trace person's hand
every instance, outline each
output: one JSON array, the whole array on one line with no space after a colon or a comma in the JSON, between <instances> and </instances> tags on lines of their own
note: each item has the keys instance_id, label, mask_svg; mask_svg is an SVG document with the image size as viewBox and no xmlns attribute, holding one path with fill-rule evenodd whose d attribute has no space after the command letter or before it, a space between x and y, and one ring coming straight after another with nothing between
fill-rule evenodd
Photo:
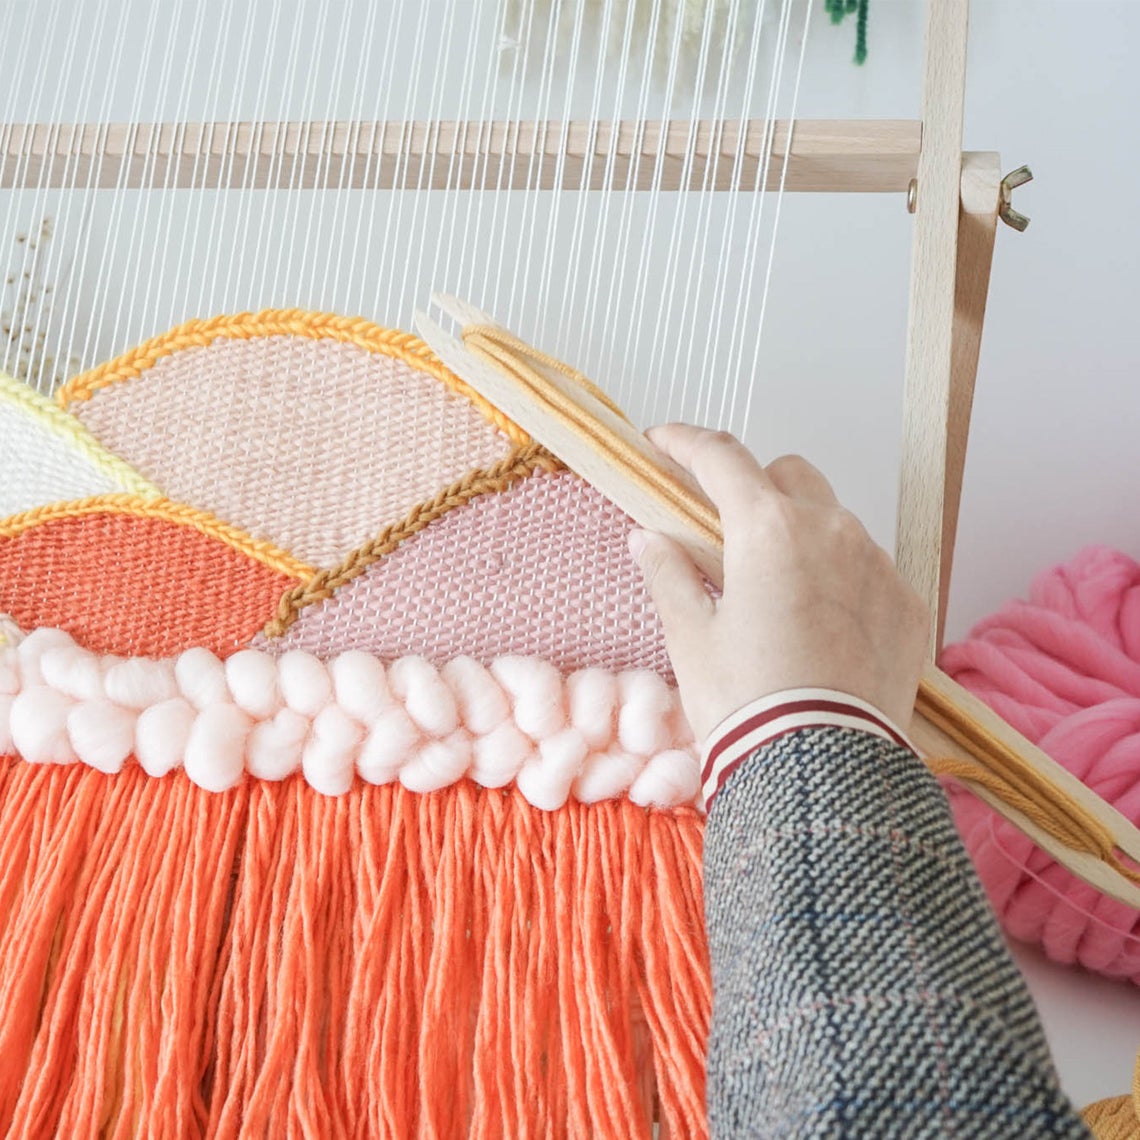
<instances>
[{"instance_id":1,"label":"person's hand","mask_svg":"<svg viewBox=\"0 0 1140 1140\"><path fill-rule=\"evenodd\" d=\"M826 478L802 457L786 456L763 468L743 445L730 435L679 424L651 429L648 438L694 475L719 512L724 536L724 581L722 598L714 601L696 567L680 546L661 535L635 529L629 541L661 619L683 706L699 742L723 719L754 699L792 688L823 686L869 701L904 730L909 723L927 645L929 617L925 606L857 519L838 502Z\"/></svg>"}]
</instances>

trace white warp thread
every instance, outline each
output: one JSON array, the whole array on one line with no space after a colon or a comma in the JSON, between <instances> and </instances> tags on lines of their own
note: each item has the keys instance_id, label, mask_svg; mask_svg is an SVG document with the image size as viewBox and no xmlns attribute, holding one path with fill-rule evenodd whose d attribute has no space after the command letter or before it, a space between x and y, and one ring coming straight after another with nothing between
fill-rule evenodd
<instances>
[{"instance_id":1,"label":"white warp thread","mask_svg":"<svg viewBox=\"0 0 1140 1140\"><path fill-rule=\"evenodd\" d=\"M248 648L223 661L199 647L171 659L127 658L89 653L62 630L43 628L0 644L0 753L14 753L31 763L82 763L113 775L133 756L147 773L159 778L180 765L192 781L207 790L224 791L246 776L279 781L299 771L314 789L326 795L344 795L357 777L376 785L398 780L411 791L430 792L469 777L487 788L515 784L530 803L549 811L572 797L586 803L626 795L638 805L668 808L698 803L699 758L675 689L651 671L586 669L567 675L538 658L502 657L486 667L471 657L458 657L438 668L422 657L403 657L387 665L374 655L353 649L326 662L297 649L277 658Z\"/></svg>"}]
</instances>

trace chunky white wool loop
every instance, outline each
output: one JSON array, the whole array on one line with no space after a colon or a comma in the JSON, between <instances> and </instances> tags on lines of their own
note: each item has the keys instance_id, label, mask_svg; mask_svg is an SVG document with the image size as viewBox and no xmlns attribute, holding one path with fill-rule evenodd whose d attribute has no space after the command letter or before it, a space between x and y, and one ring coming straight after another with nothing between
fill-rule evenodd
<instances>
[{"instance_id":1,"label":"chunky white wool loop","mask_svg":"<svg viewBox=\"0 0 1140 1140\"><path fill-rule=\"evenodd\" d=\"M144 770L151 776L160 778L181 765L197 711L184 697L175 697L142 710L135 725L135 754Z\"/></svg>"},{"instance_id":2,"label":"chunky white wool loop","mask_svg":"<svg viewBox=\"0 0 1140 1140\"><path fill-rule=\"evenodd\" d=\"M175 676L178 687L184 697L200 711L230 699L224 665L209 649L195 647L183 652L175 661Z\"/></svg>"},{"instance_id":3,"label":"chunky white wool loop","mask_svg":"<svg viewBox=\"0 0 1140 1140\"><path fill-rule=\"evenodd\" d=\"M134 749L137 713L104 698L77 703L69 710L67 721L68 734L75 753L87 764L107 774L118 773Z\"/></svg>"},{"instance_id":4,"label":"chunky white wool loop","mask_svg":"<svg viewBox=\"0 0 1140 1140\"><path fill-rule=\"evenodd\" d=\"M0 647L0 695L13 695L21 689L21 679L18 655L14 647Z\"/></svg>"},{"instance_id":5,"label":"chunky white wool loop","mask_svg":"<svg viewBox=\"0 0 1140 1140\"><path fill-rule=\"evenodd\" d=\"M25 634L9 614L0 613L0 649L16 647L24 638Z\"/></svg>"},{"instance_id":6,"label":"chunky white wool loop","mask_svg":"<svg viewBox=\"0 0 1140 1140\"><path fill-rule=\"evenodd\" d=\"M32 763L71 763L78 759L70 741L67 725L68 716L75 703L69 696L41 684L32 684L14 697L9 714L9 729L14 748L26 760Z\"/></svg>"},{"instance_id":7,"label":"chunky white wool loop","mask_svg":"<svg viewBox=\"0 0 1140 1140\"><path fill-rule=\"evenodd\" d=\"M63 630L42 628L33 631L21 640L17 647L17 655L24 685L42 684L44 680L40 668L40 661L44 654L53 649L67 649L75 647L75 641Z\"/></svg>"},{"instance_id":8,"label":"chunky white wool loop","mask_svg":"<svg viewBox=\"0 0 1140 1140\"><path fill-rule=\"evenodd\" d=\"M578 800L584 803L593 803L620 796L633 784L646 764L646 758L625 752L617 746L605 752L593 752L586 758L581 773L573 783L573 793Z\"/></svg>"},{"instance_id":9,"label":"chunky white wool loop","mask_svg":"<svg viewBox=\"0 0 1140 1140\"><path fill-rule=\"evenodd\" d=\"M355 774L355 757L364 734L363 728L337 705L329 705L320 712L313 721L311 736L302 753L302 768L306 781L318 792L331 796L343 795L351 788Z\"/></svg>"},{"instance_id":10,"label":"chunky white wool loop","mask_svg":"<svg viewBox=\"0 0 1140 1140\"><path fill-rule=\"evenodd\" d=\"M282 708L271 719L259 721L252 729L246 743L247 769L254 778L272 781L284 780L300 769L303 749L309 734L311 722L301 714L289 708Z\"/></svg>"},{"instance_id":11,"label":"chunky white wool loop","mask_svg":"<svg viewBox=\"0 0 1140 1140\"><path fill-rule=\"evenodd\" d=\"M201 711L194 721L185 749L184 766L187 775L193 782L207 791L220 792L233 787L241 780L245 769L244 748L253 723L248 715L234 704L219 704Z\"/></svg>"},{"instance_id":12,"label":"chunky white wool loop","mask_svg":"<svg viewBox=\"0 0 1140 1140\"><path fill-rule=\"evenodd\" d=\"M535 743L511 721L504 721L488 733L475 738L473 749L473 765L469 776L484 787L494 788L506 786L515 778L526 761L535 751Z\"/></svg>"},{"instance_id":13,"label":"chunky white wool loop","mask_svg":"<svg viewBox=\"0 0 1140 1140\"><path fill-rule=\"evenodd\" d=\"M565 728L567 715L562 677L554 666L542 660L517 656L509 656L495 660L490 671L509 693L512 699L514 717L519 728L534 740L539 741Z\"/></svg>"},{"instance_id":14,"label":"chunky white wool loop","mask_svg":"<svg viewBox=\"0 0 1140 1140\"><path fill-rule=\"evenodd\" d=\"M469 731L478 736L490 733L511 716L510 699L491 674L480 662L469 656L460 656L445 663L440 672L442 677L454 694L462 721Z\"/></svg>"},{"instance_id":15,"label":"chunky white wool loop","mask_svg":"<svg viewBox=\"0 0 1140 1140\"><path fill-rule=\"evenodd\" d=\"M347 714L364 725L371 725L384 709L390 706L392 701L385 668L381 660L373 655L360 650L351 650L339 655L329 663L328 668L333 681L335 700Z\"/></svg>"},{"instance_id":16,"label":"chunky white wool loop","mask_svg":"<svg viewBox=\"0 0 1140 1140\"><path fill-rule=\"evenodd\" d=\"M103 679L104 690L108 699L118 705L140 710L178 695L178 688L171 662L144 658L132 658L117 663L108 669Z\"/></svg>"},{"instance_id":17,"label":"chunky white wool loop","mask_svg":"<svg viewBox=\"0 0 1140 1140\"><path fill-rule=\"evenodd\" d=\"M588 752L588 745L582 733L577 728L570 728L543 740L539 747L539 756L527 762L518 773L517 782L519 789L528 801L543 810L555 810L563 806L569 797L573 786L581 771Z\"/></svg>"},{"instance_id":18,"label":"chunky white wool loop","mask_svg":"<svg viewBox=\"0 0 1140 1140\"><path fill-rule=\"evenodd\" d=\"M661 677L649 670L636 670L620 675L618 687L621 703L618 718L618 740L623 749L636 755L651 756L669 747L671 741L670 722L674 701L673 693Z\"/></svg>"},{"instance_id":19,"label":"chunky white wool loop","mask_svg":"<svg viewBox=\"0 0 1140 1140\"><path fill-rule=\"evenodd\" d=\"M438 790L456 782L466 774L471 764L472 751L470 737L462 730L457 730L442 740L430 740L424 743L401 768L399 774L400 782L410 791L424 793Z\"/></svg>"},{"instance_id":20,"label":"chunky white wool loop","mask_svg":"<svg viewBox=\"0 0 1140 1140\"><path fill-rule=\"evenodd\" d=\"M396 779L400 769L422 738L420 732L402 707L394 705L374 721L357 757L357 771L363 780L378 785L389 783Z\"/></svg>"},{"instance_id":21,"label":"chunky white wool loop","mask_svg":"<svg viewBox=\"0 0 1140 1140\"><path fill-rule=\"evenodd\" d=\"M392 694L402 701L409 716L428 735L439 738L446 737L455 731L459 722L459 712L454 696L435 667L423 657L410 656L398 659L389 668L389 682Z\"/></svg>"},{"instance_id":22,"label":"chunky white wool loop","mask_svg":"<svg viewBox=\"0 0 1140 1140\"><path fill-rule=\"evenodd\" d=\"M694 801L700 790L700 772L698 767L690 762L689 753L676 749L665 749L651 757L630 787L628 793L631 800L639 806L665 808Z\"/></svg>"},{"instance_id":23,"label":"chunky white wool loop","mask_svg":"<svg viewBox=\"0 0 1140 1140\"><path fill-rule=\"evenodd\" d=\"M582 734L590 748L603 748L613 739L619 695L617 678L607 671L599 668L587 668L571 675L567 681L571 724Z\"/></svg>"},{"instance_id":24,"label":"chunky white wool loop","mask_svg":"<svg viewBox=\"0 0 1140 1140\"><path fill-rule=\"evenodd\" d=\"M182 765L191 781L212 792L231 788L247 774L261 780L282 780L300 772L311 786L327 796L347 793L356 777L377 785L398 780L411 791L430 792L467 777L490 789L516 784L529 803L551 811L572 795L587 803L626 794L639 805L669 807L696 802L700 775L693 742L675 691L649 670L615 674L592 667L564 677L544 659L505 656L485 666L471 657L458 657L438 668L422 657L405 657L387 665L370 654L351 650L326 663L300 650L276 657L247 648L222 661L204 648L189 649L169 661L99 655L83 650L63 631L44 629L0 649L0 749L38 763L83 762L106 773L118 772L133 754L147 773L158 778Z\"/></svg>"},{"instance_id":25,"label":"chunky white wool loop","mask_svg":"<svg viewBox=\"0 0 1140 1140\"><path fill-rule=\"evenodd\" d=\"M233 702L256 719L272 718L283 705L278 682L278 670L275 662L264 653L249 649L239 651L227 659L224 664L226 680Z\"/></svg>"},{"instance_id":26,"label":"chunky white wool loop","mask_svg":"<svg viewBox=\"0 0 1140 1140\"><path fill-rule=\"evenodd\" d=\"M312 717L321 711L332 698L332 680L324 664L316 656L301 650L290 650L277 660L279 686L283 701L288 707L301 714Z\"/></svg>"},{"instance_id":27,"label":"chunky white wool loop","mask_svg":"<svg viewBox=\"0 0 1140 1140\"><path fill-rule=\"evenodd\" d=\"M11 731L11 709L15 699L13 695L0 691L0 756L6 755L15 751L15 746Z\"/></svg>"},{"instance_id":28,"label":"chunky white wool loop","mask_svg":"<svg viewBox=\"0 0 1140 1140\"><path fill-rule=\"evenodd\" d=\"M104 669L100 657L75 646L50 649L39 658L39 671L44 683L78 700L93 700L104 696Z\"/></svg>"}]
</instances>

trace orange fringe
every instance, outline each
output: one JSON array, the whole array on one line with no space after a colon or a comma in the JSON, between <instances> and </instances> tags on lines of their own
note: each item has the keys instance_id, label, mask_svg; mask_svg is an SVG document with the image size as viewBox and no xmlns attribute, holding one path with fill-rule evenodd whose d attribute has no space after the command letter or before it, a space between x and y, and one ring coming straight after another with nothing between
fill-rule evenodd
<instances>
[{"instance_id":1,"label":"orange fringe","mask_svg":"<svg viewBox=\"0 0 1140 1140\"><path fill-rule=\"evenodd\" d=\"M223 795L202 792L178 773L155 781L133 766L114 778L77 765L40 767L0 758L0 1133L13 1137L96 1136L522 1137L559 1135L650 1136L655 1116L671 1138L704 1136L704 1057L711 996L702 918L700 871L702 821L695 812L647 812L625 800L540 812L516 794L464 783L428 796L360 784L344 798L322 798L297 778L277 785L251 781Z\"/></svg>"}]
</instances>

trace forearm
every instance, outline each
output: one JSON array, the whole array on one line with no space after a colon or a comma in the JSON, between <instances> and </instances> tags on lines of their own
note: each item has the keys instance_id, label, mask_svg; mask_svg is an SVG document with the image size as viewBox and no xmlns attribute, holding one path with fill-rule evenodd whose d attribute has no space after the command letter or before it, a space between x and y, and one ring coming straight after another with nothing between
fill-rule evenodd
<instances>
[{"instance_id":1,"label":"forearm","mask_svg":"<svg viewBox=\"0 0 1140 1140\"><path fill-rule=\"evenodd\" d=\"M705 844L706 907L713 975L714 1004L709 1056L709 1112L713 1135L795 1137L1089 1137L1058 1085L1035 1008L1011 959L956 833L941 789L911 751L878 736L843 728L815 728L788 734L766 745L728 776L711 806Z\"/></svg>"}]
</instances>

